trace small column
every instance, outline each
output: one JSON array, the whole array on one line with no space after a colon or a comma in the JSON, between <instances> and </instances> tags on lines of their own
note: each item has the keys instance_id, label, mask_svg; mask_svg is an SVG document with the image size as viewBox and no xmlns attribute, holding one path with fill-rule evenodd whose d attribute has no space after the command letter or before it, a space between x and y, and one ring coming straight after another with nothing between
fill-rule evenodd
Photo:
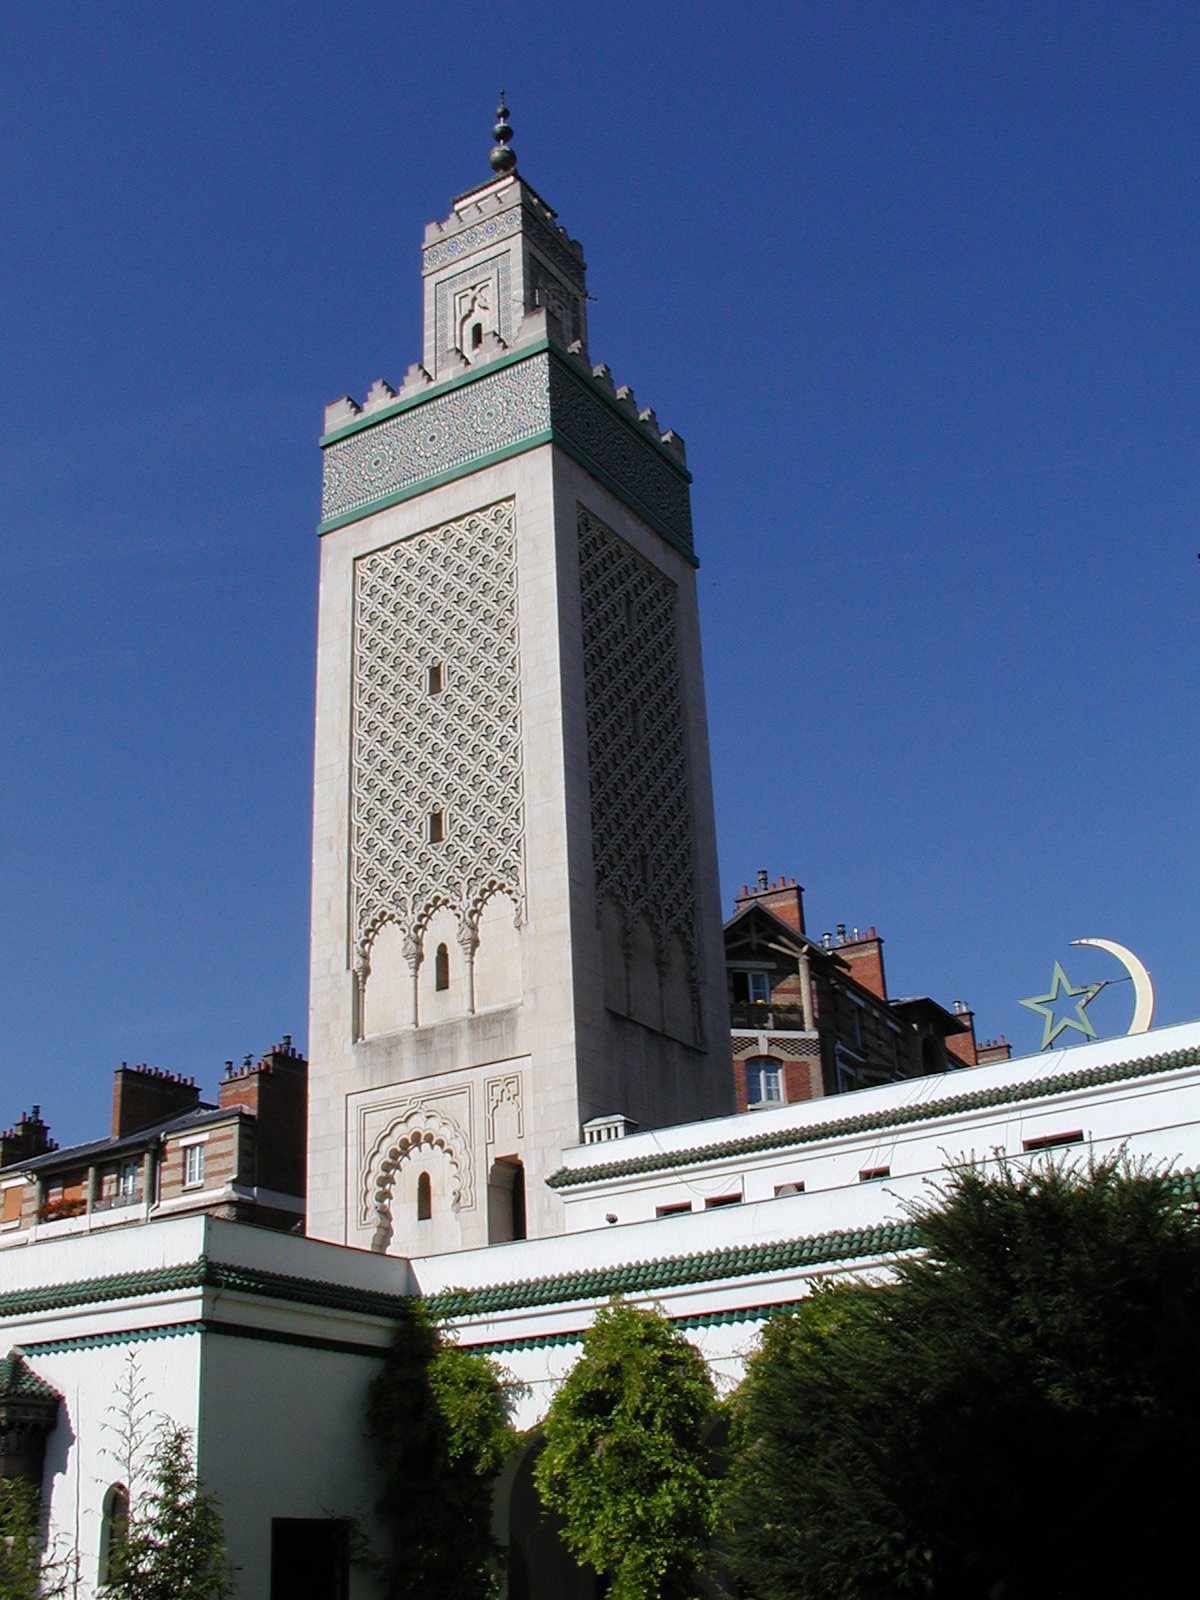
<instances>
[{"instance_id":1,"label":"small column","mask_svg":"<svg viewBox=\"0 0 1200 1600\"><path fill-rule=\"evenodd\" d=\"M98 1169L94 1164L88 1167L85 1190L85 1212L86 1224L89 1231L91 1227L91 1219L97 1196L97 1183Z\"/></svg>"},{"instance_id":2,"label":"small column","mask_svg":"<svg viewBox=\"0 0 1200 1600\"><path fill-rule=\"evenodd\" d=\"M801 948L800 958L801 994L804 1029L807 1033L814 1031L814 1015L811 974L807 949Z\"/></svg>"},{"instance_id":3,"label":"small column","mask_svg":"<svg viewBox=\"0 0 1200 1600\"><path fill-rule=\"evenodd\" d=\"M155 1155L152 1147L145 1152L142 1165L143 1205L143 1218L149 1221L153 1200L155 1169Z\"/></svg>"},{"instance_id":4,"label":"small column","mask_svg":"<svg viewBox=\"0 0 1200 1600\"><path fill-rule=\"evenodd\" d=\"M469 920L460 926L458 933L458 942L463 956L466 978L465 1010L468 1015L475 1013L474 957L479 943L477 930L474 924Z\"/></svg>"},{"instance_id":5,"label":"small column","mask_svg":"<svg viewBox=\"0 0 1200 1600\"><path fill-rule=\"evenodd\" d=\"M414 1028L419 1026L419 969L423 954L422 942L410 932L405 938L403 946L403 955L410 969L412 985L412 1019Z\"/></svg>"}]
</instances>

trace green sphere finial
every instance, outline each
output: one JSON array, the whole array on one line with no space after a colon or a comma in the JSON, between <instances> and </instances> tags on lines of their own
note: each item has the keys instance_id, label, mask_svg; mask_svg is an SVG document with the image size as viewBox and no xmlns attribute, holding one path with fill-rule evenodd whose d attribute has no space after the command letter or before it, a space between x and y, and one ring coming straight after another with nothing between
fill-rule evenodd
<instances>
[{"instance_id":1,"label":"green sphere finial","mask_svg":"<svg viewBox=\"0 0 1200 1600\"><path fill-rule=\"evenodd\" d=\"M516 166L516 153L510 147L513 136L513 130L508 120L509 114L505 101L504 91L502 90L496 114L498 120L493 130L494 137L497 142L490 154L490 163L494 171L500 176L513 171Z\"/></svg>"}]
</instances>

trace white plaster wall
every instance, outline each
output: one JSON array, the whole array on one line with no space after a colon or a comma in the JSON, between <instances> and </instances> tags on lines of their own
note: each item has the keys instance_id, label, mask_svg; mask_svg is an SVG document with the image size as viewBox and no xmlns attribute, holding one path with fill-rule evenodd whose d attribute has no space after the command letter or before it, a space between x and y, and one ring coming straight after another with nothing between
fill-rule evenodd
<instances>
[{"instance_id":1,"label":"white plaster wall","mask_svg":"<svg viewBox=\"0 0 1200 1600\"><path fill-rule=\"evenodd\" d=\"M204 1339L200 1466L208 1486L220 1497L229 1552L238 1568L237 1600L264 1600L270 1591L271 1518L353 1518L377 1549L379 1536L374 1511L378 1480L365 1435L367 1390L378 1363L361 1355L300 1348L247 1338L210 1335ZM363 1600L376 1592L368 1574L359 1567L351 1570L351 1600Z\"/></svg>"},{"instance_id":2,"label":"white plaster wall","mask_svg":"<svg viewBox=\"0 0 1200 1600\"><path fill-rule=\"evenodd\" d=\"M79 1600L87 1600L96 1592L103 1499L110 1485L124 1480L124 1470L119 1464L119 1419L113 1409L132 1354L148 1414L172 1420L196 1433L199 1416L200 1335L192 1334L54 1353L30 1352L28 1364L63 1396L57 1426L48 1441L43 1491L50 1508L50 1537L59 1554L70 1557Z\"/></svg>"}]
</instances>

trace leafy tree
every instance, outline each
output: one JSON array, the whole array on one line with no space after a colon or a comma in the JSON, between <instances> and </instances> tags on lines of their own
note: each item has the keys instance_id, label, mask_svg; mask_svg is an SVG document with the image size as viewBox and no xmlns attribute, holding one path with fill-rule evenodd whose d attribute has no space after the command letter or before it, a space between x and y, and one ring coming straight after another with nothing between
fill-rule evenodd
<instances>
[{"instance_id":1,"label":"leafy tree","mask_svg":"<svg viewBox=\"0 0 1200 1600\"><path fill-rule=\"evenodd\" d=\"M41 1498L37 1488L22 1479L0 1478L0 1600L42 1600L66 1594L68 1579L67 1564L46 1549L43 1539Z\"/></svg>"},{"instance_id":2,"label":"leafy tree","mask_svg":"<svg viewBox=\"0 0 1200 1600\"><path fill-rule=\"evenodd\" d=\"M712 1381L701 1354L656 1311L639 1310L616 1298L601 1310L584 1338L582 1356L556 1394L544 1423L546 1445L533 1470L541 1500L564 1518L564 1540L574 1556L611 1578L609 1600L681 1600L695 1592L695 1571L716 1521L716 1489L704 1434L717 1409Z\"/></svg>"},{"instance_id":3,"label":"leafy tree","mask_svg":"<svg viewBox=\"0 0 1200 1600\"><path fill-rule=\"evenodd\" d=\"M1164 1593L1190 1561L1190 1517L1200 1436L1200 1377L1195 1331L1200 1322L1200 1222L1189 1185L1108 1160L1078 1171L1052 1166L959 1172L935 1205L914 1215L923 1254L898 1264L891 1282L829 1287L770 1327L732 1404L733 1460L724 1494L730 1559L747 1592L762 1600L926 1595L961 1600L1042 1600L1086 1593Z\"/></svg>"},{"instance_id":4,"label":"leafy tree","mask_svg":"<svg viewBox=\"0 0 1200 1600\"><path fill-rule=\"evenodd\" d=\"M492 1486L516 1439L509 1417L519 1389L485 1357L461 1350L440 1332L423 1305L416 1300L405 1303L384 1367L371 1384L367 1423L383 1473L384 1491L377 1508L391 1532L392 1552L385 1569L386 1594L393 1600L444 1594L459 1600L487 1600L499 1592L496 1574L503 1554L491 1533Z\"/></svg>"}]
</instances>

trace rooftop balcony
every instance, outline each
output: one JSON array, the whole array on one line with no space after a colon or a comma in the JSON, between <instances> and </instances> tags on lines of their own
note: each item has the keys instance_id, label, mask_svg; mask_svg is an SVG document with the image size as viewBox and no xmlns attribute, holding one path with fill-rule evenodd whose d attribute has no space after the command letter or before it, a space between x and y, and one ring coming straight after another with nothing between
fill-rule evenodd
<instances>
[{"instance_id":1,"label":"rooftop balcony","mask_svg":"<svg viewBox=\"0 0 1200 1600\"><path fill-rule=\"evenodd\" d=\"M802 1005L770 1002L735 1002L730 1006L731 1028L749 1031L805 1031Z\"/></svg>"}]
</instances>

